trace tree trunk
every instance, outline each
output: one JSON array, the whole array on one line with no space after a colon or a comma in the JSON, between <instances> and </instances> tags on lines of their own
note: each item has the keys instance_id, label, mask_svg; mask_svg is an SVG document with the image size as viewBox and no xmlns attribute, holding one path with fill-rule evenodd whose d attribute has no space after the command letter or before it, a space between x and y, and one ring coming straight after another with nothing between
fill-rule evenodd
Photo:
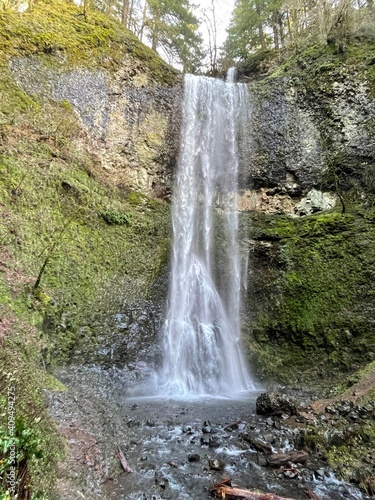
<instances>
[{"instance_id":1,"label":"tree trunk","mask_svg":"<svg viewBox=\"0 0 375 500\"><path fill-rule=\"evenodd\" d=\"M271 493L261 493L243 489L236 488L231 486L231 480L226 478L225 480L211 488L211 494L215 495L216 498L224 498L228 500L293 500L285 497L281 497Z\"/></svg>"},{"instance_id":2,"label":"tree trunk","mask_svg":"<svg viewBox=\"0 0 375 500\"><path fill-rule=\"evenodd\" d=\"M286 13L287 19L288 33L290 41L293 41L293 36L291 24L289 12Z\"/></svg>"},{"instance_id":3,"label":"tree trunk","mask_svg":"<svg viewBox=\"0 0 375 500\"><path fill-rule=\"evenodd\" d=\"M285 39L283 23L282 18L282 16L279 12L278 16L279 30L281 47L283 47L285 44Z\"/></svg>"},{"instance_id":4,"label":"tree trunk","mask_svg":"<svg viewBox=\"0 0 375 500\"><path fill-rule=\"evenodd\" d=\"M146 24L147 16L147 2L145 2L143 9L142 17L142 21L141 26L139 33L139 39L142 41L144 29Z\"/></svg>"},{"instance_id":5,"label":"tree trunk","mask_svg":"<svg viewBox=\"0 0 375 500\"><path fill-rule=\"evenodd\" d=\"M126 26L127 26L128 17L129 11L129 0L123 0L122 6L121 19L121 23Z\"/></svg>"},{"instance_id":6,"label":"tree trunk","mask_svg":"<svg viewBox=\"0 0 375 500\"><path fill-rule=\"evenodd\" d=\"M259 39L262 51L266 49L263 26L261 20L261 11L260 6L258 2L256 2L255 4L257 15L258 13L259 19L258 27L259 35Z\"/></svg>"},{"instance_id":7,"label":"tree trunk","mask_svg":"<svg viewBox=\"0 0 375 500\"><path fill-rule=\"evenodd\" d=\"M275 24L273 24L272 28L273 30L274 46L277 51L279 48L279 40L278 36L277 25Z\"/></svg>"},{"instance_id":8,"label":"tree trunk","mask_svg":"<svg viewBox=\"0 0 375 500\"><path fill-rule=\"evenodd\" d=\"M158 44L158 38L157 33L155 27L154 30L152 34L152 50L156 52Z\"/></svg>"}]
</instances>

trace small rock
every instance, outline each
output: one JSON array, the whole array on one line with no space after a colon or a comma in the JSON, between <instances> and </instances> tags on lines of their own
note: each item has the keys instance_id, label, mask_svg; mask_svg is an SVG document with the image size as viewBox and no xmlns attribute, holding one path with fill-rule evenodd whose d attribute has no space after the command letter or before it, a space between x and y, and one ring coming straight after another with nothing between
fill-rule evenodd
<instances>
[{"instance_id":1,"label":"small rock","mask_svg":"<svg viewBox=\"0 0 375 500\"><path fill-rule=\"evenodd\" d=\"M159 486L161 489L165 489L168 485L169 481L168 478L166 478L162 472L156 471L154 477L155 484Z\"/></svg>"},{"instance_id":2,"label":"small rock","mask_svg":"<svg viewBox=\"0 0 375 500\"><path fill-rule=\"evenodd\" d=\"M224 470L225 465L224 462L218 459L213 459L215 460L209 460L209 467L211 470L220 471Z\"/></svg>"},{"instance_id":3,"label":"small rock","mask_svg":"<svg viewBox=\"0 0 375 500\"><path fill-rule=\"evenodd\" d=\"M199 462L200 460L200 455L198 454L189 454L188 457L188 461L191 462Z\"/></svg>"},{"instance_id":4,"label":"small rock","mask_svg":"<svg viewBox=\"0 0 375 500\"><path fill-rule=\"evenodd\" d=\"M211 439L207 436L203 436L200 438L200 442L202 446L209 446L210 440Z\"/></svg>"},{"instance_id":5,"label":"small rock","mask_svg":"<svg viewBox=\"0 0 375 500\"><path fill-rule=\"evenodd\" d=\"M349 416L350 420L354 421L358 421L359 419L359 414L355 412L353 412L349 414Z\"/></svg>"},{"instance_id":6,"label":"small rock","mask_svg":"<svg viewBox=\"0 0 375 500\"><path fill-rule=\"evenodd\" d=\"M317 480L323 481L325 478L325 473L324 469L320 468L315 471L315 476Z\"/></svg>"},{"instance_id":7,"label":"small rock","mask_svg":"<svg viewBox=\"0 0 375 500\"><path fill-rule=\"evenodd\" d=\"M205 421L202 428L202 432L207 434L208 433L212 433L212 427L209 421Z\"/></svg>"},{"instance_id":8,"label":"small rock","mask_svg":"<svg viewBox=\"0 0 375 500\"><path fill-rule=\"evenodd\" d=\"M296 469L291 469L283 471L284 478L285 477L289 479L293 479L297 477L299 475L299 471Z\"/></svg>"},{"instance_id":9,"label":"small rock","mask_svg":"<svg viewBox=\"0 0 375 500\"><path fill-rule=\"evenodd\" d=\"M192 434L193 432L192 427L188 425L187 425L183 427L182 431L187 434Z\"/></svg>"},{"instance_id":10,"label":"small rock","mask_svg":"<svg viewBox=\"0 0 375 500\"><path fill-rule=\"evenodd\" d=\"M332 405L328 405L327 407L326 405L325 411L326 413L333 414L333 415L337 414L337 412L336 408Z\"/></svg>"},{"instance_id":11,"label":"small rock","mask_svg":"<svg viewBox=\"0 0 375 500\"><path fill-rule=\"evenodd\" d=\"M338 430L334 430L330 436L329 435L328 441L331 446L342 446L346 444L345 438L343 433L342 432Z\"/></svg>"},{"instance_id":12,"label":"small rock","mask_svg":"<svg viewBox=\"0 0 375 500\"><path fill-rule=\"evenodd\" d=\"M131 428L136 427L140 425L140 422L136 420L132 419L131 419L126 422L126 423L129 428Z\"/></svg>"},{"instance_id":13,"label":"small rock","mask_svg":"<svg viewBox=\"0 0 375 500\"><path fill-rule=\"evenodd\" d=\"M216 448L220 446L220 442L218 437L217 436L213 436L209 438L209 447L212 448Z\"/></svg>"},{"instance_id":14,"label":"small rock","mask_svg":"<svg viewBox=\"0 0 375 500\"><path fill-rule=\"evenodd\" d=\"M267 454L272 453L272 449L270 445L263 441L249 434L245 433L240 436L244 441L245 441L250 444L251 447L255 450Z\"/></svg>"},{"instance_id":15,"label":"small rock","mask_svg":"<svg viewBox=\"0 0 375 500\"><path fill-rule=\"evenodd\" d=\"M265 455L258 453L257 456L257 464L261 466L266 466L267 464L267 457Z\"/></svg>"}]
</instances>

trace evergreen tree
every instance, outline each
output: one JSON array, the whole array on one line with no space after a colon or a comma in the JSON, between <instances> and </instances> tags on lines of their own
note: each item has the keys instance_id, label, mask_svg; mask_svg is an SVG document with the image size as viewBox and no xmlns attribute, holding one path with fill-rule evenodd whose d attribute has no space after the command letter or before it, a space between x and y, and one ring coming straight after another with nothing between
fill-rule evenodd
<instances>
[{"instance_id":1,"label":"evergreen tree","mask_svg":"<svg viewBox=\"0 0 375 500\"><path fill-rule=\"evenodd\" d=\"M192 12L188 0L147 0L147 12L145 20L145 25L146 35L149 39L151 43L152 49L156 51L160 48L171 60L179 62L183 67L183 72L191 72L196 71L200 64L202 56L202 39L198 31L199 24L197 19Z\"/></svg>"}]
</instances>

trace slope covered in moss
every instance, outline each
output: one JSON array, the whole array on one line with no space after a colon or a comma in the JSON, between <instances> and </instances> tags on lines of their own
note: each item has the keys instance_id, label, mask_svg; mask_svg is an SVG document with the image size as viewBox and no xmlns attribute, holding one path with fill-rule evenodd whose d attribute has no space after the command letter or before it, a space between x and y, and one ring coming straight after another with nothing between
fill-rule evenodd
<instances>
[{"instance_id":1,"label":"slope covered in moss","mask_svg":"<svg viewBox=\"0 0 375 500\"><path fill-rule=\"evenodd\" d=\"M16 439L19 468L15 486L20 498L51 498L57 461L64 455L64 445L46 413L44 399L44 389L64 390L62 386L47 372L54 366L68 361L73 348L80 340L85 344L96 339L88 326L127 302L132 303L140 297L147 297L150 288L165 263L169 245L169 207L165 202L152 199L124 187L115 187L108 179L103 182L95 157L91 154L85 132L69 102L52 100L25 93L16 85L8 70L8 64L12 57L40 56L46 64L53 65L63 57L69 66L102 67L115 72L126 57L143 67L150 82L167 85L173 83L176 74L173 70L118 23L97 12L90 11L86 17L72 2L37 2L33 9L23 14L4 12L0 15L0 53L1 57L0 96L0 221L0 390L0 497L9 486L6 475L10 470L9 454L12 438ZM13 437L9 428L9 389L15 392L16 431Z\"/></svg>"},{"instance_id":2,"label":"slope covered in moss","mask_svg":"<svg viewBox=\"0 0 375 500\"><path fill-rule=\"evenodd\" d=\"M55 64L54 57L58 56L66 59L67 63L73 66L80 65L87 67L99 67L114 71L119 69L125 57L131 58L136 66L143 64L148 71L151 81L169 84L174 82L177 72L167 64L150 49L141 43L135 35L114 19L96 10L90 10L85 14L82 8L78 7L72 2L60 0L49 0L35 3L33 7L24 13L19 13L7 11L0 13L0 50L7 59L12 56L27 56L41 54L48 58L51 65Z\"/></svg>"}]
</instances>

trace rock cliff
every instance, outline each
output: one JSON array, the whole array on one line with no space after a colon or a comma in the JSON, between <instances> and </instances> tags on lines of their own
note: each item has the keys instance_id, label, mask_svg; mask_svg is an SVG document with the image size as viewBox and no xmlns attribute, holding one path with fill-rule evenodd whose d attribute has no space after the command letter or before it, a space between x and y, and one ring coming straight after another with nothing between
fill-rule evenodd
<instances>
[{"instance_id":1,"label":"rock cliff","mask_svg":"<svg viewBox=\"0 0 375 500\"><path fill-rule=\"evenodd\" d=\"M248 132L250 139L241 149L240 205L243 228L244 248L248 248L250 258L248 286L245 293L244 322L250 343L259 356L254 358L260 370L277 379L290 377L295 380L321 373L323 365L326 374L337 369L350 371L374 357L373 291L370 282L375 269L373 218L374 214L375 104L374 96L373 45L363 40L348 45L345 54L339 53L331 46L315 45L288 61L269 77L250 84L251 121ZM306 363L313 356L314 363Z\"/></svg>"}]
</instances>

